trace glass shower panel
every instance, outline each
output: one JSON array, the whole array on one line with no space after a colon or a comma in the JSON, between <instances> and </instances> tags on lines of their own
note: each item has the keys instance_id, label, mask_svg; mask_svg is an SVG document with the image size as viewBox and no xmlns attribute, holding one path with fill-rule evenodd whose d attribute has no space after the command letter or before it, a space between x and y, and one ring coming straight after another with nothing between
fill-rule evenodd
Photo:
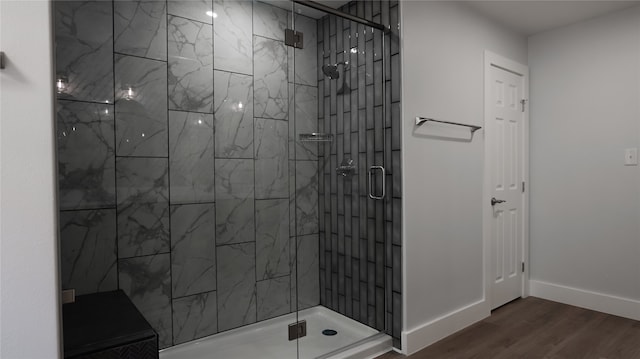
<instances>
[{"instance_id":1,"label":"glass shower panel","mask_svg":"<svg viewBox=\"0 0 640 359\"><path fill-rule=\"evenodd\" d=\"M287 136L294 128L290 120L294 64L285 40L285 28L293 28L292 2L264 2L248 0L90 1L54 1L59 181L61 289L75 289L78 295L122 289L159 334L161 350L234 330L236 339L253 325L277 329L273 339L260 339L277 348L276 358L297 357L296 341L287 341L285 323L294 322L296 277L291 264L295 262L295 210L295 184L290 175L296 168ZM214 345L213 357L256 357L243 352L252 339L228 345Z\"/></svg>"},{"instance_id":2,"label":"glass shower panel","mask_svg":"<svg viewBox=\"0 0 640 359\"><path fill-rule=\"evenodd\" d=\"M288 48L294 64L290 87L294 87L290 119L290 149L293 202L292 253L294 258L292 269L297 281L293 305L298 309L298 319L307 321L307 335L298 340L299 359L321 357L367 338L387 329L385 226L384 176L385 154L385 85L384 32L337 16L314 13L304 6L296 4L294 8L294 30L302 35L302 49ZM358 15L367 7L366 2L353 2L341 7L341 11Z\"/></svg>"}]
</instances>

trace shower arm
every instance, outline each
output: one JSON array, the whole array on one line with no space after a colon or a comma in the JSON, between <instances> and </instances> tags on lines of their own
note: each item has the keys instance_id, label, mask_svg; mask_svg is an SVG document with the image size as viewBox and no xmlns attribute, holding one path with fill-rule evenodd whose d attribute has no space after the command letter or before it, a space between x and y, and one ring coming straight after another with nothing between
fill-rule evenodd
<instances>
[{"instance_id":1,"label":"shower arm","mask_svg":"<svg viewBox=\"0 0 640 359\"><path fill-rule=\"evenodd\" d=\"M342 65L344 66L343 70L345 71L350 69L350 66L349 61L342 61L336 64L337 65Z\"/></svg>"}]
</instances>

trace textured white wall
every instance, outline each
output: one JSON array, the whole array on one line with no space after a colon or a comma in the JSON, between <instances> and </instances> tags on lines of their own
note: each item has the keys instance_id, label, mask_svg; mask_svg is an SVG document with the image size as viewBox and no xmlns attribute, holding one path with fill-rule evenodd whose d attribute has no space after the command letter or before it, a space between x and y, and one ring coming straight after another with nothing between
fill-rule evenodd
<instances>
[{"instance_id":1,"label":"textured white wall","mask_svg":"<svg viewBox=\"0 0 640 359\"><path fill-rule=\"evenodd\" d=\"M523 64L527 62L527 43L525 38L498 26L460 2L406 1L402 4L402 60L403 112L402 116L403 136L403 188L405 289L403 293L405 315L404 330L410 332L424 328L426 332L430 323L483 299L483 241L482 215L484 131L477 131L472 143L422 137L423 128L414 133L414 117L418 115L484 126L484 51L488 50ZM420 338L426 340L457 330L455 322ZM463 136L469 132L464 130L456 134ZM417 346L409 342L409 350ZM443 319L452 322L459 319Z\"/></svg>"},{"instance_id":2,"label":"textured white wall","mask_svg":"<svg viewBox=\"0 0 640 359\"><path fill-rule=\"evenodd\" d=\"M640 301L640 166L624 166L624 148L640 146L640 7L620 12L533 36L529 42L529 60L531 79L531 137L530 168L531 177L530 234L531 280Z\"/></svg>"},{"instance_id":3,"label":"textured white wall","mask_svg":"<svg viewBox=\"0 0 640 359\"><path fill-rule=\"evenodd\" d=\"M50 6L48 1L4 1L0 2L0 49L7 54L8 61L6 70L0 70L0 299L0 357L9 359L46 359L59 357L58 295L58 275L56 239L55 181L52 53Z\"/></svg>"}]
</instances>

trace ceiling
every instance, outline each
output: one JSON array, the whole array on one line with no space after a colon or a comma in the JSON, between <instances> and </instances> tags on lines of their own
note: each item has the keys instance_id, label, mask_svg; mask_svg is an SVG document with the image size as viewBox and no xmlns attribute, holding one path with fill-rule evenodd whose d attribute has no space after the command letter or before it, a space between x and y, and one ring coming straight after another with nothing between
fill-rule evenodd
<instances>
[{"instance_id":1,"label":"ceiling","mask_svg":"<svg viewBox=\"0 0 640 359\"><path fill-rule=\"evenodd\" d=\"M571 1L543 0L533 1L525 0L479 1L466 1L468 5L487 17L519 33L527 36L578 22L634 6L640 5L640 1L605 1L575 0Z\"/></svg>"}]
</instances>

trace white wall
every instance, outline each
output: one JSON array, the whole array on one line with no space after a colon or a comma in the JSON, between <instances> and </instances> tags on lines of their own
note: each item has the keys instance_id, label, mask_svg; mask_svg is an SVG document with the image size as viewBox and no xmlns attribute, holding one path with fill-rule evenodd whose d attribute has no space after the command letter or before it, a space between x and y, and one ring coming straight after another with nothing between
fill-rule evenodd
<instances>
[{"instance_id":1,"label":"white wall","mask_svg":"<svg viewBox=\"0 0 640 359\"><path fill-rule=\"evenodd\" d=\"M422 128L414 134L414 117L419 115L483 126L484 118L484 51L488 50L523 64L527 63L527 43L525 38L500 27L459 2L405 1L401 4L402 43L402 101L403 150L404 276L405 283L403 295L405 315L403 337L403 351L411 353L489 314L489 305L484 302L482 216L484 131L477 131L472 143L419 136L428 133L439 135L443 132L429 132ZM448 133L464 137L469 130Z\"/></svg>"},{"instance_id":2,"label":"white wall","mask_svg":"<svg viewBox=\"0 0 640 359\"><path fill-rule=\"evenodd\" d=\"M0 277L0 357L10 359L28 358L33 359L59 358L58 294L58 272L57 268L55 191L53 89L50 5L47 1L13 1L1 0L0 5L0 49L7 53L7 68L0 71Z\"/></svg>"},{"instance_id":3,"label":"white wall","mask_svg":"<svg viewBox=\"0 0 640 359\"><path fill-rule=\"evenodd\" d=\"M531 148L530 157L531 189L530 222L531 294L603 311L640 319L640 195L640 167L624 166L624 148L640 146L640 7L639 7L530 37L529 44L531 111Z\"/></svg>"}]
</instances>

